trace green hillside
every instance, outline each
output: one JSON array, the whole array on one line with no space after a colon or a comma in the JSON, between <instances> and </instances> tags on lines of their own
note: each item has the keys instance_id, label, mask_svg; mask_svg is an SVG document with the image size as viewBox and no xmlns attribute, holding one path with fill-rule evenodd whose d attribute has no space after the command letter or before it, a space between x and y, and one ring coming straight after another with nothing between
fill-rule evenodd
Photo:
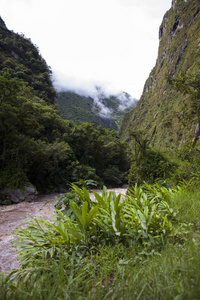
<instances>
[{"instance_id":1,"label":"green hillside","mask_svg":"<svg viewBox=\"0 0 200 300\"><path fill-rule=\"evenodd\" d=\"M190 95L181 93L176 90L167 82L166 74L170 74L171 78L176 78L182 74L188 75L200 71L200 8L198 0L192 0L188 1L180 0L173 0L172 7L165 15L159 30L159 47L157 60L155 66L151 72L144 86L144 90L142 96L135 109L126 115L123 122L120 133L124 140L129 139L129 130L142 130L152 146L163 147L177 147L184 144L197 135L197 120L191 120L187 126L183 125L179 118L174 117L174 115L179 115L182 111L183 104L189 111L191 104Z\"/></svg>"},{"instance_id":2,"label":"green hillside","mask_svg":"<svg viewBox=\"0 0 200 300\"><path fill-rule=\"evenodd\" d=\"M105 128L109 128L113 130L119 130L122 122L122 119L125 113L133 108L136 104L137 100L132 98L129 94L123 92L117 96L112 96L106 97L103 93L99 93L97 96L98 101L108 114L106 115L104 111L102 114L101 107L95 102L94 98L79 95L73 92L64 91L57 93L56 103L59 111L62 117L67 120L72 120L72 121L81 123L88 122L94 124L95 129L99 125ZM130 106L123 108L125 109L120 109L120 99L117 97L124 97L124 100L128 102Z\"/></svg>"},{"instance_id":3,"label":"green hillside","mask_svg":"<svg viewBox=\"0 0 200 300\"><path fill-rule=\"evenodd\" d=\"M105 182L111 185L120 185L127 181L127 173L130 163L127 153L127 145L121 142L116 132L99 127L96 131L91 124L86 123L82 125L69 121L63 120L58 111L54 106L56 93L53 87L51 79L51 70L39 53L38 48L32 44L30 40L7 29L4 21L0 18L0 191L7 191L32 184L41 192L56 190L69 187L69 183L81 179L92 179L97 181L100 185Z\"/></svg>"},{"instance_id":4,"label":"green hillside","mask_svg":"<svg viewBox=\"0 0 200 300\"><path fill-rule=\"evenodd\" d=\"M81 123L88 122L93 124L96 129L100 124L102 127L117 130L117 126L114 120L109 118L102 118L102 117L98 115L99 109L96 107L94 107L94 100L90 97L84 97L72 92L61 92L59 93L58 94L57 101L56 101L58 109L62 117L67 120L72 120L72 121Z\"/></svg>"},{"instance_id":5,"label":"green hillside","mask_svg":"<svg viewBox=\"0 0 200 300\"><path fill-rule=\"evenodd\" d=\"M46 62L41 56L37 47L32 44L31 40L26 38L22 35L17 34L7 29L4 22L0 17L0 75L6 72L10 74L11 77L27 83L33 90L35 95L42 98L48 103L54 104L56 93L53 87L51 79L51 75L52 73L50 67L46 63Z\"/></svg>"}]
</instances>

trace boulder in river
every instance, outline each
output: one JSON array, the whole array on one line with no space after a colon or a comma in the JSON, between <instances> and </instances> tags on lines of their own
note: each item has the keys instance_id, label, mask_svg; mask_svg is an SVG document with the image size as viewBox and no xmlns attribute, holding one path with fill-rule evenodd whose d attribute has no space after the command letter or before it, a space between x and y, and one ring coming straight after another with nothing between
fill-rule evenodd
<instances>
[{"instance_id":1,"label":"boulder in river","mask_svg":"<svg viewBox=\"0 0 200 300\"><path fill-rule=\"evenodd\" d=\"M8 190L0 191L0 204L7 204L5 205L22 202L24 201L29 202L36 200L37 196L37 191L31 184L30 186L26 186L22 188L19 188L15 190Z\"/></svg>"}]
</instances>

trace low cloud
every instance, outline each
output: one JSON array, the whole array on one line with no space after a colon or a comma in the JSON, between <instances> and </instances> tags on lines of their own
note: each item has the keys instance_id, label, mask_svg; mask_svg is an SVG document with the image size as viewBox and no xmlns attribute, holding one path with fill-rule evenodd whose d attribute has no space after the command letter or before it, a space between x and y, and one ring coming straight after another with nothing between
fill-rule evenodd
<instances>
[{"instance_id":1,"label":"low cloud","mask_svg":"<svg viewBox=\"0 0 200 300\"><path fill-rule=\"evenodd\" d=\"M54 87L58 92L63 91L72 91L80 95L93 98L97 96L101 93L108 97L111 95L116 95L120 93L122 91L119 89L117 89L107 82L82 79L78 79L73 77L67 76L61 73L53 72L53 83Z\"/></svg>"},{"instance_id":2,"label":"low cloud","mask_svg":"<svg viewBox=\"0 0 200 300\"><path fill-rule=\"evenodd\" d=\"M109 98L111 96L115 96L119 102L119 106L118 109L122 111L126 109L134 106L137 102L137 100L127 93L118 89L114 88L106 82L95 82L84 80L80 80L70 77L63 76L62 74L53 73L53 84L55 89L59 92L64 91L68 91L73 92L81 96L90 97L94 100L94 111L98 111L98 115L104 118L110 118L113 111L112 109L106 106L105 102L105 98Z\"/></svg>"},{"instance_id":3,"label":"low cloud","mask_svg":"<svg viewBox=\"0 0 200 300\"><path fill-rule=\"evenodd\" d=\"M119 106L119 110L123 110L122 111L131 107L135 106L138 100L134 98L130 95L124 92L123 92L121 93L117 96L117 97L119 101L120 105Z\"/></svg>"},{"instance_id":4,"label":"low cloud","mask_svg":"<svg viewBox=\"0 0 200 300\"><path fill-rule=\"evenodd\" d=\"M102 103L101 99L99 97L95 97L94 100L94 106L95 106L100 109L100 112L98 112L98 115L101 117L105 118L110 119L110 117L113 111L110 108L106 107L104 103Z\"/></svg>"}]
</instances>

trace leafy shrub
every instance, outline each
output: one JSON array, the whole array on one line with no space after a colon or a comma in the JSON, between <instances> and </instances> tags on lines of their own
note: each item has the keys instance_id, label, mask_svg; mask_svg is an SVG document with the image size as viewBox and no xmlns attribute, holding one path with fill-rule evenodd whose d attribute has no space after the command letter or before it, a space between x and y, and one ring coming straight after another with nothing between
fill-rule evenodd
<instances>
[{"instance_id":1,"label":"leafy shrub","mask_svg":"<svg viewBox=\"0 0 200 300\"><path fill-rule=\"evenodd\" d=\"M9 163L4 166L3 170L0 170L0 190L4 190L6 186L7 189L15 189L19 187L26 186L30 185L29 180L28 180L26 175L20 164L16 162L12 162L12 165Z\"/></svg>"},{"instance_id":2,"label":"leafy shrub","mask_svg":"<svg viewBox=\"0 0 200 300\"><path fill-rule=\"evenodd\" d=\"M174 184L178 184L179 182L183 180L188 181L192 178L192 167L191 163L187 160L182 160L184 161L177 160L177 167L174 171L171 176L171 180Z\"/></svg>"},{"instance_id":3,"label":"leafy shrub","mask_svg":"<svg viewBox=\"0 0 200 300\"><path fill-rule=\"evenodd\" d=\"M144 181L152 184L153 183L158 179L164 179L169 178L172 174L176 167L176 164L172 162L160 152L152 149L147 148L143 151L141 151L137 158L133 162L131 166L131 168L129 172L129 186L133 186L137 183L139 185L143 183Z\"/></svg>"},{"instance_id":4,"label":"leafy shrub","mask_svg":"<svg viewBox=\"0 0 200 300\"><path fill-rule=\"evenodd\" d=\"M98 250L99 245L105 244L112 245L119 243L127 245L134 243L138 243L142 245L148 244L153 246L163 244L165 236L172 232L172 221L175 217L175 213L169 206L166 201L166 196L174 192L165 188L154 187L146 184L145 191L140 187L135 186L134 189L130 190L127 196L117 195L113 192L106 193L108 188L104 187L101 195L94 191L95 201L91 199L90 193L85 187L81 188L74 184L71 184L73 192L69 195L67 194L61 198L57 206L65 205L63 210L56 209L56 220L48 221L43 218L37 220L31 218L25 229L19 227L16 234L19 238L15 241L17 247L20 248L19 253L20 260L22 261L21 266L24 268L40 267L60 258L61 254L66 253L65 259L70 259L70 254L74 253L78 257L82 257Z\"/></svg>"},{"instance_id":5,"label":"leafy shrub","mask_svg":"<svg viewBox=\"0 0 200 300\"><path fill-rule=\"evenodd\" d=\"M179 186L172 189L161 186L157 183L153 185L146 184L142 187L135 186L126 197L113 193L108 193L105 186L101 195L94 193L96 201L91 201L91 196L85 187L81 188L72 183L71 198L64 202L63 211L56 210L56 220L48 221L41 218L39 221L31 219L26 229L19 228L17 240L22 268L18 270L14 270L5 279L0 281L2 295L7 299L63 299L82 298L93 299L109 297L132 298L133 293L138 299L156 298L165 299L167 294L170 300L177 295L189 299L195 298L199 293L199 238L198 234L199 222L199 191L193 189L194 185L192 182L184 182ZM188 221L188 215L191 210L190 201L192 201L192 213ZM185 242L189 236L189 243ZM180 235L185 238L180 239Z\"/></svg>"}]
</instances>

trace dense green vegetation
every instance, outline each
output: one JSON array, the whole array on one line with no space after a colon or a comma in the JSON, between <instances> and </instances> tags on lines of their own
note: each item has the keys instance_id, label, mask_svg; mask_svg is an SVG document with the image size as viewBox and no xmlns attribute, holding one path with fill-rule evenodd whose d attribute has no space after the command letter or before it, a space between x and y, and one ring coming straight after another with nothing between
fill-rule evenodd
<instances>
[{"instance_id":1,"label":"dense green vegetation","mask_svg":"<svg viewBox=\"0 0 200 300\"><path fill-rule=\"evenodd\" d=\"M177 118L172 118L174 111L178 113L185 102L188 107L188 103L191 99L188 96L178 92L167 80L166 74L170 74L171 77L175 76L177 77L183 74L191 74L199 71L200 65L200 49L199 45L200 39L200 32L199 1L195 0L187 1L177 0L169 11L165 15L159 31L159 44L158 55L155 67L152 70L145 84L143 94L136 108L125 116L121 129L120 134L125 141L129 138L129 130L142 130L152 146L161 148L165 147L176 148L194 138L196 125L197 124L195 119L191 122L189 126L184 126L182 122ZM172 126L168 127L164 126L170 121Z\"/></svg>"},{"instance_id":2,"label":"dense green vegetation","mask_svg":"<svg viewBox=\"0 0 200 300\"><path fill-rule=\"evenodd\" d=\"M176 91L177 90L183 94L181 95L187 95L188 97L187 101L185 101L178 111L174 111L171 115L171 119L167 119L164 124L170 125L168 124L172 125L172 119L175 117L179 119L179 120L184 126L191 125L191 122L195 122L196 124L200 124L200 73L199 71L194 73L182 74L176 77L168 75L167 77L168 81L173 87ZM193 142L197 141L198 136L194 136L194 138ZM196 135L199 135L199 132L196 132Z\"/></svg>"},{"instance_id":3,"label":"dense green vegetation","mask_svg":"<svg viewBox=\"0 0 200 300\"><path fill-rule=\"evenodd\" d=\"M23 46L23 38L7 30L0 19L2 39L0 74L0 188L14 188L31 183L41 192L70 187L70 192L55 199L55 218L50 222L43 218L27 220L26 228L19 227L14 244L18 249L21 268L1 277L0 286L2 299L177 299L199 299L200 291L200 204L199 196L200 188L200 152L199 129L194 130L194 124L199 124L200 116L199 107L200 87L199 64L199 49L196 44L196 38L199 44L199 7L196 0L187 1L177 0L175 6L165 16L160 29L160 46L157 64L146 83L143 96L133 114L129 112L121 130L129 144L122 142L116 132L86 123L81 124L62 119L55 105L55 92L52 87L49 68L39 54L31 50L34 58L33 65L28 63L29 46L36 50L27 38ZM127 182L128 178L129 188L126 195L117 195L113 192L108 193L105 185L101 195L88 189L97 181L98 185L108 184L114 186ZM184 38L188 45L178 44Z\"/></svg>"},{"instance_id":4,"label":"dense green vegetation","mask_svg":"<svg viewBox=\"0 0 200 300\"><path fill-rule=\"evenodd\" d=\"M1 279L1 296L5 299L129 299L198 299L200 292L199 275L200 249L200 214L199 187L195 187L196 183L191 181L187 183L183 183L175 188L168 189L158 184L150 185L146 184L142 187L135 186L126 196L117 196L113 191L108 194L105 186L101 196L93 191L96 201L91 201L90 194L86 188L80 188L72 183L70 194L63 195L59 200L55 212L57 219L53 221L48 221L42 218L39 220L29 219L26 228L18 228L16 246L20 248L19 252L21 264L21 269L12 271L7 277ZM64 202L64 209L60 204Z\"/></svg>"},{"instance_id":5,"label":"dense green vegetation","mask_svg":"<svg viewBox=\"0 0 200 300\"><path fill-rule=\"evenodd\" d=\"M116 132L99 127L96 131L92 125L87 123L80 125L73 122L63 120L54 105L56 93L52 86L51 77L51 72L45 61L40 55L37 48L27 39L8 30L1 21L0 26L0 41L1 45L0 56L0 189L17 188L31 183L41 192L50 191L61 188L68 188L69 182L89 178L97 180L100 185L104 183L111 185L118 185L127 181L127 174L130 164L126 144L121 142Z\"/></svg>"},{"instance_id":6,"label":"dense green vegetation","mask_svg":"<svg viewBox=\"0 0 200 300\"><path fill-rule=\"evenodd\" d=\"M133 108L135 104L126 108L120 109L120 101L118 98L121 94L127 101L131 96L126 93L122 93L117 96L111 96L107 97L102 93L99 92L98 98L101 103L111 112L109 116L102 115L100 107L94 103L94 99L90 97L81 96L73 92L67 92L63 91L57 93L56 103L59 111L62 117L67 120L72 120L72 121L81 123L86 122L94 124L95 129L99 125L105 128L119 131L121 125L124 114ZM135 98L135 103L137 101Z\"/></svg>"},{"instance_id":7,"label":"dense green vegetation","mask_svg":"<svg viewBox=\"0 0 200 300\"><path fill-rule=\"evenodd\" d=\"M23 35L20 35L8 30L5 26L2 25L3 20L0 24L0 75L4 74L4 72L8 72L11 77L27 83L32 88L35 95L41 98L50 104L54 104L56 93L52 85L51 76L51 69L47 66L46 62L42 57L39 52L37 46L33 45L30 39L25 38Z\"/></svg>"},{"instance_id":8,"label":"dense green vegetation","mask_svg":"<svg viewBox=\"0 0 200 300\"><path fill-rule=\"evenodd\" d=\"M181 122L183 127L191 127L193 121L197 122L195 133L192 139L188 139L186 144L183 143L179 148L174 149L174 151L168 148L160 150L150 147L150 140L146 138L143 131L129 131L129 143L131 144L132 152L132 161L131 168L129 172L129 185L132 185L136 183L142 184L143 181L151 183L161 179L167 180L173 184L177 184L178 181L183 179L188 181L193 176L199 176L200 167L199 160L200 149L199 146L199 135L200 133L199 128L200 114L199 110L200 88L200 72L196 72L192 74L175 77L168 76L168 80L175 90L179 91L183 95L188 95L188 102L184 103L182 107L180 107L178 112L174 110L170 120L164 120L165 126L170 129L173 119L177 119Z\"/></svg>"},{"instance_id":9,"label":"dense green vegetation","mask_svg":"<svg viewBox=\"0 0 200 300\"><path fill-rule=\"evenodd\" d=\"M108 118L104 118L98 115L99 111L99 110L96 106L96 109L94 105L94 100L90 97L81 96L75 93L71 92L59 92L57 96L57 98L56 103L59 111L63 119L70 120L81 123L88 122L94 124L95 129L99 125L105 128L109 128L112 129L117 130L117 126L114 121L113 119Z\"/></svg>"},{"instance_id":10,"label":"dense green vegetation","mask_svg":"<svg viewBox=\"0 0 200 300\"><path fill-rule=\"evenodd\" d=\"M40 191L50 190L61 187L67 187L68 183L81 178L86 179L90 178L96 180L100 183L105 182L116 185L121 184L126 180L126 173L129 168L129 162L126 144L121 142L115 131L99 128L96 131L91 124L86 123L81 125L68 121L64 121L57 112L54 106L46 104L44 100L35 96L33 90L20 81L15 79L11 79L8 74L0 75L1 97L0 109L1 119L1 130L0 149L1 153L0 186L2 190L5 186L15 188L31 182Z\"/></svg>"}]
</instances>

